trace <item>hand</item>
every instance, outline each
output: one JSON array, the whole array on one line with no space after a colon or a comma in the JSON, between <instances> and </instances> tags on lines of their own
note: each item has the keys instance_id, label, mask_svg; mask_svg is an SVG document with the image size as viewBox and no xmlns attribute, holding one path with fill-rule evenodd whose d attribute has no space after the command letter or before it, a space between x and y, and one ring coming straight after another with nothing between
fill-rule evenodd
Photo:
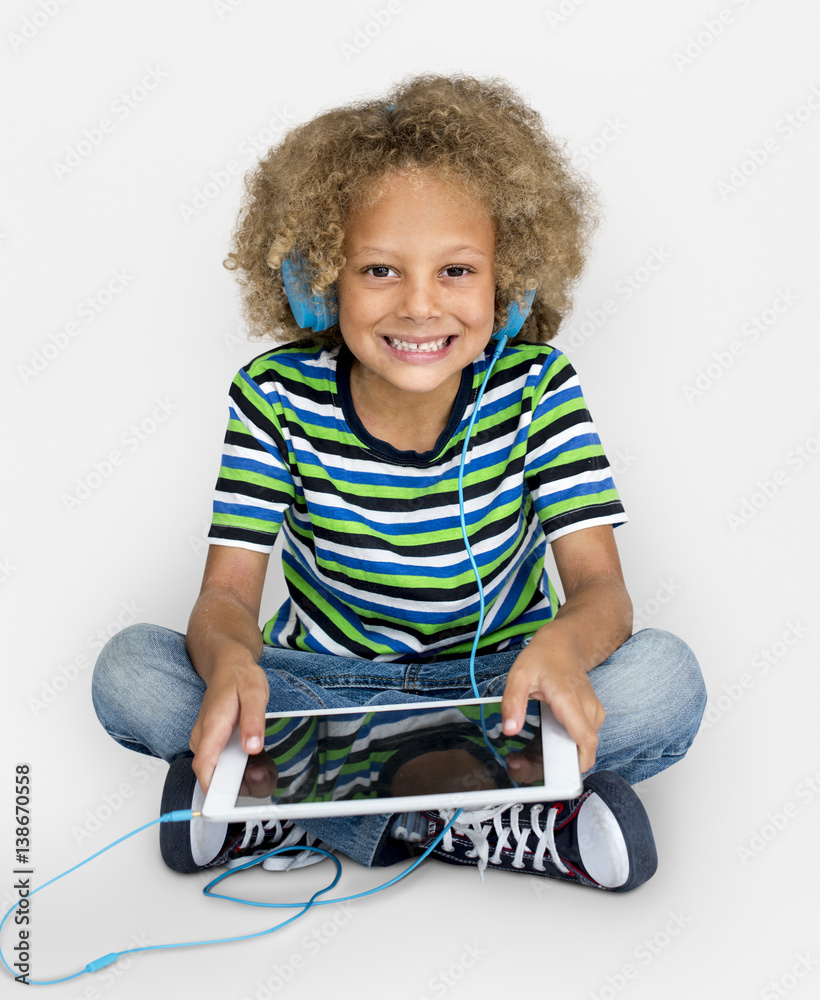
<instances>
[{"instance_id":1,"label":"hand","mask_svg":"<svg viewBox=\"0 0 820 1000\"><path fill-rule=\"evenodd\" d=\"M509 673L502 701L503 730L506 735L516 735L523 727L528 699L534 699L546 702L557 719L564 727L579 749L581 771L586 773L594 764L598 738L597 733L605 718L605 711L591 684L585 664L570 637L553 623L537 634L515 661Z\"/></svg>"},{"instance_id":2,"label":"hand","mask_svg":"<svg viewBox=\"0 0 820 1000\"><path fill-rule=\"evenodd\" d=\"M265 717L269 696L269 687L266 675L260 667L254 664L248 667L230 668L216 674L207 686L198 718L192 730L189 745L195 755L191 765L202 789L207 792L217 761L235 726L239 725L243 748L250 755L258 754L263 749Z\"/></svg>"}]
</instances>

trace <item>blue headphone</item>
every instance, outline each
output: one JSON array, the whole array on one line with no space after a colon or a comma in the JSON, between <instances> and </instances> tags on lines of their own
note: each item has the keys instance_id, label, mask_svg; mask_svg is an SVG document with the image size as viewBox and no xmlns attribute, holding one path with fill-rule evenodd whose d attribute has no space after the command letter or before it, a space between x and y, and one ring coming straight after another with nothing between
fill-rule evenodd
<instances>
[{"instance_id":1,"label":"blue headphone","mask_svg":"<svg viewBox=\"0 0 820 1000\"><path fill-rule=\"evenodd\" d=\"M303 329L311 329L316 333L329 329L338 322L338 306L334 290L325 296L316 296L305 282L299 258L288 258L282 262L282 273L285 290L291 310L299 327ZM535 289L525 292L525 308L522 313L515 301L510 304L506 324L492 335L492 339L511 338L518 334L529 313L535 294Z\"/></svg>"}]
</instances>

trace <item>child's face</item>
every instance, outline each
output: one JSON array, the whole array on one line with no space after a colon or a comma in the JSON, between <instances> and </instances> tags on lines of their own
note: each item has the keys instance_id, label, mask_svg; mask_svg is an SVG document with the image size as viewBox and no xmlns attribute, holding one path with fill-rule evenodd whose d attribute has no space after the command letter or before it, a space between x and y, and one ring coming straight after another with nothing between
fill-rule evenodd
<instances>
[{"instance_id":1,"label":"child's face","mask_svg":"<svg viewBox=\"0 0 820 1000\"><path fill-rule=\"evenodd\" d=\"M425 394L457 392L461 370L477 358L486 347L493 328L495 291L494 264L495 237L493 223L486 206L425 173L415 183L406 175L392 175L386 180L385 191L375 205L356 214L347 226L345 248L347 262L337 281L340 327L344 340L369 379L369 389Z\"/></svg>"}]
</instances>

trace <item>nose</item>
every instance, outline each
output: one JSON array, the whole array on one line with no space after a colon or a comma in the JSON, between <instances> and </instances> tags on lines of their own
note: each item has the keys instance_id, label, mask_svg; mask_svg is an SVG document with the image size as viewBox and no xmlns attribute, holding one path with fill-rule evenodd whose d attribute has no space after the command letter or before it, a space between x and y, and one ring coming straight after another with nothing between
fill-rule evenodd
<instances>
[{"instance_id":1,"label":"nose","mask_svg":"<svg viewBox=\"0 0 820 1000\"><path fill-rule=\"evenodd\" d=\"M435 279L424 276L406 276L402 283L399 301L396 312L399 318L406 319L416 323L422 323L430 319L440 317L442 313L441 291Z\"/></svg>"}]
</instances>

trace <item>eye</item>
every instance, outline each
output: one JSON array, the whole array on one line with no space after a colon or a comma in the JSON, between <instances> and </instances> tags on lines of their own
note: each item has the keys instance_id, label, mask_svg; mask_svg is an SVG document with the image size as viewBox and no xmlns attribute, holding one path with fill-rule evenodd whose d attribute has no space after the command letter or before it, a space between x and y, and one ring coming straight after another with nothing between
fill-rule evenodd
<instances>
[{"instance_id":1,"label":"eye","mask_svg":"<svg viewBox=\"0 0 820 1000\"><path fill-rule=\"evenodd\" d=\"M377 278L382 278L389 277L390 273L393 269L385 265L373 265L364 269L365 273Z\"/></svg>"},{"instance_id":2,"label":"eye","mask_svg":"<svg viewBox=\"0 0 820 1000\"><path fill-rule=\"evenodd\" d=\"M463 265L453 265L444 269L444 273L449 277L454 278L459 278L466 274L471 273L471 269Z\"/></svg>"}]
</instances>

